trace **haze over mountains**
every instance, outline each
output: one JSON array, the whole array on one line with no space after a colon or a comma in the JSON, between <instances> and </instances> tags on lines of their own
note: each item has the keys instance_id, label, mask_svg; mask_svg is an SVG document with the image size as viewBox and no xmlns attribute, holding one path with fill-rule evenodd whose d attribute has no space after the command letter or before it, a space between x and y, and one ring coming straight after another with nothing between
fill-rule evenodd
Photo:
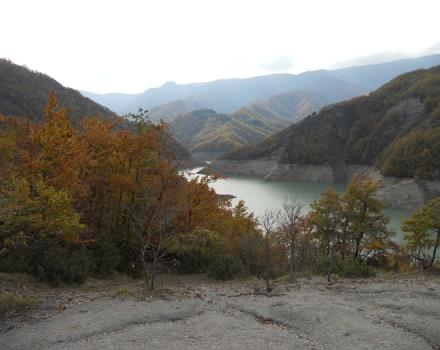
<instances>
[{"instance_id":1,"label":"haze over mountains","mask_svg":"<svg viewBox=\"0 0 440 350\"><path fill-rule=\"evenodd\" d=\"M431 55L417 58L399 60L378 64L345 68L333 70L321 70L306 72L297 75L289 74L276 74L244 79L225 79L202 83L180 84L169 82L158 88L151 88L140 94L96 94L91 92L81 91L84 95L120 114L136 111L140 107L147 109L178 100L200 103L205 107L221 113L229 113L245 105L269 98L274 95L301 90L306 90L329 102L337 102L367 93L377 88L398 75L412 70L431 67L440 63L440 55Z\"/></svg>"}]
</instances>

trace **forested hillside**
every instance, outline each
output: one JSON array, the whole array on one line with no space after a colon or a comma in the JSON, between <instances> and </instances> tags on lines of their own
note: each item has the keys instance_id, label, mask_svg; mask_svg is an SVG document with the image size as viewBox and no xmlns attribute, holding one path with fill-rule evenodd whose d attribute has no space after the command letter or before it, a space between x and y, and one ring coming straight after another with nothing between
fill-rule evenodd
<instances>
[{"instance_id":1,"label":"forested hillside","mask_svg":"<svg viewBox=\"0 0 440 350\"><path fill-rule=\"evenodd\" d=\"M311 90L295 90L295 91L274 95L264 100L250 104L237 111L246 110L254 114L259 114L268 118L285 118L292 122L296 122L300 120L314 112L318 112L324 106L331 103L333 101L327 98L326 98Z\"/></svg>"},{"instance_id":2,"label":"forested hillside","mask_svg":"<svg viewBox=\"0 0 440 350\"><path fill-rule=\"evenodd\" d=\"M134 123L128 119L124 119L119 117L114 113L106 108L101 106L89 99L82 96L78 91L64 87L52 78L42 73L36 72L15 64L7 60L0 60L0 115L11 116L15 116L21 119L25 119L39 122L43 121L44 110L47 103L48 93L53 93L56 97L60 106L66 109L67 114L75 126L79 126L85 117L97 117L102 120L107 120L116 122L120 128L135 129ZM194 158L185 147L169 135L168 143L176 160L176 164L180 167L191 167L203 164Z\"/></svg>"},{"instance_id":3,"label":"forested hillside","mask_svg":"<svg viewBox=\"0 0 440 350\"><path fill-rule=\"evenodd\" d=\"M203 109L206 107L198 101L182 100L176 100L150 109L148 112L148 115L151 120L155 122L162 120L166 122L170 122L176 117L180 114L185 113L191 112L198 109Z\"/></svg>"},{"instance_id":4,"label":"forested hillside","mask_svg":"<svg viewBox=\"0 0 440 350\"><path fill-rule=\"evenodd\" d=\"M198 258L196 250L206 242L210 261L216 261L213 268L217 267L217 259L230 259L222 265L241 264L236 253L245 238L258 240L261 236L252 215L248 214L242 203L233 210L226 200L220 200L210 185L211 177L189 180L179 174L168 156L170 152L169 136L165 124L153 125L140 114L134 119L134 128L119 127L118 120L109 121L94 117L80 119L79 129L73 126L65 109L59 107L52 92L41 122L27 122L21 118L0 116L0 263L0 271L28 272L53 283L68 282L83 282L90 272L98 276L106 276L116 270L135 275L142 273L152 289L160 258L166 255L168 260L177 259L182 262L182 271L207 271L206 258Z\"/></svg>"},{"instance_id":5,"label":"forested hillside","mask_svg":"<svg viewBox=\"0 0 440 350\"><path fill-rule=\"evenodd\" d=\"M226 152L241 146L257 142L274 133L282 129L288 125L288 121L275 117L269 118L255 114L244 109L232 114L220 114L208 109L204 109L182 114L175 118L170 124L170 129L176 139L187 147L193 152Z\"/></svg>"},{"instance_id":6,"label":"forested hillside","mask_svg":"<svg viewBox=\"0 0 440 350\"><path fill-rule=\"evenodd\" d=\"M224 156L225 159L251 159L274 156L281 162L290 163L327 164L365 164L378 166L385 175L414 176L425 178L438 178L440 167L440 86L440 66L425 70L420 70L401 75L369 95L360 97L324 108L317 114L310 115L302 121L258 144L241 148Z\"/></svg>"},{"instance_id":7,"label":"forested hillside","mask_svg":"<svg viewBox=\"0 0 440 350\"><path fill-rule=\"evenodd\" d=\"M116 117L116 114L88 98L84 97L77 91L63 86L55 80L45 74L30 70L25 67L17 65L6 59L0 59L0 113L7 115L12 115L34 120L41 120L42 116L42 112L47 102L48 91L53 91L56 95L61 105L67 109L71 118L76 120L85 116L100 116L104 118L111 118Z\"/></svg>"}]
</instances>

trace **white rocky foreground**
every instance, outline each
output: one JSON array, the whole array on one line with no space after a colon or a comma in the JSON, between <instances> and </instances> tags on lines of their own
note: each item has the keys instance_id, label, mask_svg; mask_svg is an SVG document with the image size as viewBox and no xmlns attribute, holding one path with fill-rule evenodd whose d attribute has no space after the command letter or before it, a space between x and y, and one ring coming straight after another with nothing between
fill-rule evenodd
<instances>
[{"instance_id":1,"label":"white rocky foreground","mask_svg":"<svg viewBox=\"0 0 440 350\"><path fill-rule=\"evenodd\" d=\"M277 287L271 295L256 292L254 287L226 284L201 287L188 298L177 300L159 300L141 301L134 298L99 298L69 308L43 321L22 324L17 328L0 334L0 349L214 349L426 349L440 349L440 282L438 278L434 279L399 280L345 281L328 287L324 282L304 281L300 287L288 284Z\"/></svg>"}]
</instances>

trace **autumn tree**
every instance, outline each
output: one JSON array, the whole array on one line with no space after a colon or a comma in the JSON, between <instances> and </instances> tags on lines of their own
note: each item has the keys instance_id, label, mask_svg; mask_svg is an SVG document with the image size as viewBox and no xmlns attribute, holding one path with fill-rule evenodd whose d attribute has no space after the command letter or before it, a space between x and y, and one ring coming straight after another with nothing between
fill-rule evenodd
<instances>
[{"instance_id":1,"label":"autumn tree","mask_svg":"<svg viewBox=\"0 0 440 350\"><path fill-rule=\"evenodd\" d=\"M46 279L72 281L82 280L88 267L96 274L104 275L116 270L136 274L143 273L150 288L154 288L160 263L171 265L175 259L190 261L189 252L194 251L205 259L211 259L211 263L202 265L205 273L208 265L215 266L212 257L222 257L218 277L233 277L246 266L248 273L258 273L263 237L255 219L242 202L234 207L230 201L218 197L211 185L218 177L210 175L187 179L177 171L172 139L165 124L153 125L143 110L131 115L129 121L117 120L108 121L93 117L81 118L80 123L72 124L66 111L59 106L54 95L50 93L41 123L21 122L16 118L0 116L0 251L0 270L9 261L9 267L18 271L45 272ZM18 262L23 256L29 256L24 265L20 268ZM193 242L201 245L199 250Z\"/></svg>"},{"instance_id":2,"label":"autumn tree","mask_svg":"<svg viewBox=\"0 0 440 350\"><path fill-rule=\"evenodd\" d=\"M284 201L280 217L280 226L279 230L285 243L287 250L287 254L289 258L289 266L290 278L293 282L295 278L295 273L296 267L295 261L298 255L299 242L304 234L304 218L302 213L303 207L301 203L296 199L290 199Z\"/></svg>"},{"instance_id":3,"label":"autumn tree","mask_svg":"<svg viewBox=\"0 0 440 350\"><path fill-rule=\"evenodd\" d=\"M411 217L403 222L402 229L404 231L405 247L411 257L421 262L424 269L431 267L434 263L437 257L437 250L440 243L440 197L437 197L422 207L414 211Z\"/></svg>"},{"instance_id":4,"label":"autumn tree","mask_svg":"<svg viewBox=\"0 0 440 350\"><path fill-rule=\"evenodd\" d=\"M265 281L266 285L266 291L271 293L272 289L272 280L274 276L274 250L273 248L274 236L276 233L279 222L280 211L266 210L262 216L258 218L259 225L262 227L264 236L264 262L265 268L263 273L263 277Z\"/></svg>"},{"instance_id":5,"label":"autumn tree","mask_svg":"<svg viewBox=\"0 0 440 350\"><path fill-rule=\"evenodd\" d=\"M356 260L363 261L368 258L373 258L380 254L384 253L389 244L391 236L395 234L388 229L389 217L383 213L384 206L377 198L376 193L378 189L378 185L376 182L358 177L354 177L350 182L343 197L344 207L344 217L343 221L346 226L346 232L347 240L351 253Z\"/></svg>"},{"instance_id":6,"label":"autumn tree","mask_svg":"<svg viewBox=\"0 0 440 350\"><path fill-rule=\"evenodd\" d=\"M329 265L327 273L329 282L334 263L335 252L339 255L345 264L359 265L385 254L390 246L390 239L393 233L387 227L389 219L382 211L383 206L376 196L377 184L367 179L355 177L350 181L344 194L340 195L329 189L322 194L319 200L311 205L312 209L308 219L312 236L316 241L320 252L329 258Z\"/></svg>"}]
</instances>

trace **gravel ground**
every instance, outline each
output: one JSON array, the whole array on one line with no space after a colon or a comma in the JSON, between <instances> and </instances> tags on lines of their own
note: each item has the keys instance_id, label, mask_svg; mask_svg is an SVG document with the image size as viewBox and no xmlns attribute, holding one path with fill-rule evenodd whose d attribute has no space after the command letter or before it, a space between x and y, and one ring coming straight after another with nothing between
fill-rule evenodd
<instances>
[{"instance_id":1,"label":"gravel ground","mask_svg":"<svg viewBox=\"0 0 440 350\"><path fill-rule=\"evenodd\" d=\"M0 349L83 349L294 349L440 349L440 278L428 278L424 278L341 281L328 287L322 280L301 281L301 286L285 284L277 286L272 294L267 295L261 292L257 283L228 283L199 285L183 296L151 297L137 298L130 294L123 297L106 295L87 299L42 319L20 322L11 329L0 332Z\"/></svg>"}]
</instances>

